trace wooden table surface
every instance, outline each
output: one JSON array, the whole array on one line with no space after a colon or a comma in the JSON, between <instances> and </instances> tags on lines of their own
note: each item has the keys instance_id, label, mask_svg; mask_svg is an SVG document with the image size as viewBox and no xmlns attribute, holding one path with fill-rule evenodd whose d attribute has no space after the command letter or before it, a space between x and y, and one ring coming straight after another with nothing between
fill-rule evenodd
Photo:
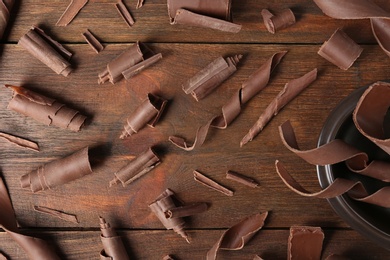
<instances>
[{"instance_id":1,"label":"wooden table surface","mask_svg":"<svg viewBox=\"0 0 390 260\"><path fill-rule=\"evenodd\" d=\"M241 251L219 253L219 259L252 259L256 253L266 259L286 259L290 225L309 225L322 227L325 233L323 257L336 253L354 259L388 259L390 253L353 230L334 212L326 200L305 198L290 191L276 174L274 162L281 159L303 186L312 191L320 190L315 167L307 164L287 150L280 140L277 127L290 118L303 150L315 147L324 121L335 106L355 89L380 80L389 79L390 73L389 59L376 43L367 20L336 20L328 17L310 0L233 1L232 9L234 22L242 25L242 31L236 34L169 24L165 0L146 0L143 8L135 10L136 1L124 1L137 22L130 29L119 16L113 5L117 0L91 0L67 28L54 25L70 1L36 0L20 1L12 12L12 20L1 45L0 84L20 85L55 98L79 110L89 118L86 127L78 133L43 125L6 108L13 92L5 88L0 89L0 130L18 135L38 142L41 149L39 153L18 148L0 139L0 172L5 181L23 233L46 239L63 259L98 259L101 246L98 216L103 216L118 230L132 259L160 259L168 253L179 259L204 259L207 252L217 241L224 230L248 216L260 212L271 211L264 227ZM169 135L179 135L193 140L197 128L219 113L221 108L242 83L274 53L286 49L287 54L272 76L269 86L243 106L242 113L226 130L212 129L203 146L191 152L181 151L168 141ZM51 190L34 194L20 187L20 177L43 164L72 153L89 145L93 173L78 180ZM31 25L38 25L75 54L72 60L75 70L67 77L57 75L16 43ZM153 49L164 54L161 61L130 80L111 84L97 85L98 75L110 61L136 41L145 42ZM187 228L191 241L191 245L171 230L166 230L147 206L167 187L175 191L180 199L188 203L203 201L211 206L205 213L189 218ZM227 56L242 53L243 59L234 75L203 101L197 102L182 91L181 84L218 56ZM320 75L312 85L282 110L254 140L240 149L239 142L264 109L289 80L299 77L317 67ZM126 119L145 97L148 92L156 93L169 100L168 106L156 128L145 128L135 135L124 140L118 139ZM362 55L348 71L341 70L318 55L318 48L339 26L364 48ZM119 185L110 188L108 184L116 171L149 146L156 146L163 162L157 168L126 188ZM297 24L274 35L266 31L260 13L262 8L278 10L291 6L297 18ZM198 184L193 180L192 173L195 168L235 191L234 197L228 197ZM0 232L0 251L11 259L26 259L26 255L5 232ZM33 211L33 205L45 206L77 215L80 224L73 224ZM254 190L225 179L226 170L233 170L256 179L261 185ZM85 42L81 34L88 28L105 44L105 50L97 55ZM388 0L376 0L379 5L390 11Z\"/></svg>"}]
</instances>

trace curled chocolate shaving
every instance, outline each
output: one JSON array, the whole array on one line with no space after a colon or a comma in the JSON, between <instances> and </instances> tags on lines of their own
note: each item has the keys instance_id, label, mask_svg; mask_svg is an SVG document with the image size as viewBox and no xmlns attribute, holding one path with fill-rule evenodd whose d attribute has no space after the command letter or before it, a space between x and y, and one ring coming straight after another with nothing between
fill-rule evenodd
<instances>
[{"instance_id":1,"label":"curled chocolate shaving","mask_svg":"<svg viewBox=\"0 0 390 260\"><path fill-rule=\"evenodd\" d=\"M58 159L41 166L37 169L21 177L21 187L25 188L29 187L33 192L37 192L43 190L51 189L55 187L75 180L91 173L92 171L89 160L88 151L88 147L83 149L68 156L64 158Z\"/></svg>"},{"instance_id":2,"label":"curled chocolate shaving","mask_svg":"<svg viewBox=\"0 0 390 260\"><path fill-rule=\"evenodd\" d=\"M113 174L115 175L113 180L109 183L110 187L119 183L122 183L123 187L127 186L155 168L157 166L160 164L160 160L151 148L150 148L135 158L117 172Z\"/></svg>"},{"instance_id":3,"label":"curled chocolate shaving","mask_svg":"<svg viewBox=\"0 0 390 260\"><path fill-rule=\"evenodd\" d=\"M0 208L1 212L0 217L0 227L3 228L14 241L23 249L30 259L54 260L58 260L60 259L54 251L45 241L38 238L27 236L19 233L18 231L17 222L14 210L12 206L8 191L1 177L0 178Z\"/></svg>"},{"instance_id":4,"label":"curled chocolate shaving","mask_svg":"<svg viewBox=\"0 0 390 260\"><path fill-rule=\"evenodd\" d=\"M0 251L0 260L7 260L6 256L4 256Z\"/></svg>"},{"instance_id":5,"label":"curled chocolate shaving","mask_svg":"<svg viewBox=\"0 0 390 260\"><path fill-rule=\"evenodd\" d=\"M0 39L2 38L7 26L8 22L10 18L10 12L13 6L15 1L13 0L1 0L0 3Z\"/></svg>"},{"instance_id":6,"label":"curled chocolate shaving","mask_svg":"<svg viewBox=\"0 0 390 260\"><path fill-rule=\"evenodd\" d=\"M123 77L127 80L139 73L144 69L152 65L163 58L161 53L158 53L145 60L144 60L129 68L122 72Z\"/></svg>"},{"instance_id":7,"label":"curled chocolate shaving","mask_svg":"<svg viewBox=\"0 0 390 260\"><path fill-rule=\"evenodd\" d=\"M207 211L208 207L207 203L201 202L200 203L196 203L188 205L180 206L181 207L172 208L168 210L164 213L166 218L174 218L191 216L197 214Z\"/></svg>"},{"instance_id":8,"label":"curled chocolate shaving","mask_svg":"<svg viewBox=\"0 0 390 260\"><path fill-rule=\"evenodd\" d=\"M241 147L250 141L252 141L254 137L258 135L273 117L286 105L298 95L314 81L316 80L317 76L317 69L314 69L303 76L297 79L292 80L285 85L284 88L268 106L251 129L249 131L240 142Z\"/></svg>"},{"instance_id":9,"label":"curled chocolate shaving","mask_svg":"<svg viewBox=\"0 0 390 260\"><path fill-rule=\"evenodd\" d=\"M103 260L128 260L130 259L125 248L122 240L120 236L118 236L114 228L113 229L107 221L103 218L99 216L100 223L101 235L101 239L103 246L103 250L101 250L100 255L100 259Z\"/></svg>"},{"instance_id":10,"label":"curled chocolate shaving","mask_svg":"<svg viewBox=\"0 0 390 260\"><path fill-rule=\"evenodd\" d=\"M333 18L340 19L370 19L371 23L371 27L374 35L378 43L388 56L390 56L390 14L373 2L369 0L345 0L341 1L337 0L314 0L318 7L327 15Z\"/></svg>"},{"instance_id":11,"label":"curled chocolate shaving","mask_svg":"<svg viewBox=\"0 0 390 260\"><path fill-rule=\"evenodd\" d=\"M70 4L69 4L64 12L57 22L56 25L57 26L67 26L75 17L80 11L88 2L88 0L71 0Z\"/></svg>"},{"instance_id":12,"label":"curled chocolate shaving","mask_svg":"<svg viewBox=\"0 0 390 260\"><path fill-rule=\"evenodd\" d=\"M26 116L29 116L37 121L49 126L52 125L57 126L64 129L68 129L72 131L79 131L84 124L86 117L82 115L77 111L67 107L63 104L58 102L55 100L21 87L17 86L5 85L6 87L11 88L14 92L13 97L9 103L8 108Z\"/></svg>"},{"instance_id":13,"label":"curled chocolate shaving","mask_svg":"<svg viewBox=\"0 0 390 260\"><path fill-rule=\"evenodd\" d=\"M208 252L206 258L208 260L213 260L217 259L217 254L219 250L239 250L243 248L246 243L264 226L264 222L268 215L268 212L264 212L266 213L252 215L244 219L240 222L233 226L223 233L221 237L217 242Z\"/></svg>"},{"instance_id":14,"label":"curled chocolate shaving","mask_svg":"<svg viewBox=\"0 0 390 260\"><path fill-rule=\"evenodd\" d=\"M299 259L321 259L322 248L324 237L324 233L320 227L298 226L292 226L290 229L290 233L288 241L288 260Z\"/></svg>"},{"instance_id":15,"label":"curled chocolate shaving","mask_svg":"<svg viewBox=\"0 0 390 260\"><path fill-rule=\"evenodd\" d=\"M175 208L179 206L178 202L173 191L169 189L166 189L154 202L149 205L149 207L153 213L157 216L166 229L170 230L171 229L181 236L189 243L188 236L184 230L185 224L184 219L180 217L176 218L165 218L165 212L171 209Z\"/></svg>"},{"instance_id":16,"label":"curled chocolate shaving","mask_svg":"<svg viewBox=\"0 0 390 260\"><path fill-rule=\"evenodd\" d=\"M228 196L233 196L234 194L235 193L231 190L221 185L208 177L204 175L198 171L194 170L193 172L194 176L194 180L200 183L205 186L222 193Z\"/></svg>"},{"instance_id":17,"label":"curled chocolate shaving","mask_svg":"<svg viewBox=\"0 0 390 260\"><path fill-rule=\"evenodd\" d=\"M364 49L357 44L344 32L340 29L337 29L330 38L330 39L323 44L319 49L318 54L330 62L342 69L345 70L349 69L352 65L357 59L360 55Z\"/></svg>"},{"instance_id":18,"label":"curled chocolate shaving","mask_svg":"<svg viewBox=\"0 0 390 260\"><path fill-rule=\"evenodd\" d=\"M91 48L97 53L101 52L104 48L104 47L99 41L92 33L88 28L83 34L82 34L84 38Z\"/></svg>"},{"instance_id":19,"label":"curled chocolate shaving","mask_svg":"<svg viewBox=\"0 0 390 260\"><path fill-rule=\"evenodd\" d=\"M268 9L263 9L261 12L265 26L270 33L275 34L275 32L286 28L292 25L296 22L295 16L291 9L288 8L283 10L279 13L276 15L272 14Z\"/></svg>"},{"instance_id":20,"label":"curled chocolate shaving","mask_svg":"<svg viewBox=\"0 0 390 260\"><path fill-rule=\"evenodd\" d=\"M138 9L142 7L144 3L144 0L138 0L137 2L136 9Z\"/></svg>"},{"instance_id":21,"label":"curled chocolate shaving","mask_svg":"<svg viewBox=\"0 0 390 260\"><path fill-rule=\"evenodd\" d=\"M38 27L33 26L27 33L20 38L18 44L27 50L31 54L55 72L62 75L66 77L71 73L72 69L69 61L72 55L69 51L64 48L61 44L54 40Z\"/></svg>"},{"instance_id":22,"label":"curled chocolate shaving","mask_svg":"<svg viewBox=\"0 0 390 260\"><path fill-rule=\"evenodd\" d=\"M230 171L231 170L227 171L226 176L227 179L233 180L240 183L250 187L255 188L259 186L259 184L254 180L253 179L243 175L236 172Z\"/></svg>"},{"instance_id":23,"label":"curled chocolate shaving","mask_svg":"<svg viewBox=\"0 0 390 260\"><path fill-rule=\"evenodd\" d=\"M34 206L34 210L38 212L50 215L61 219L67 221L72 222L78 224L79 222L77 218L77 216L54 209L49 208L42 206Z\"/></svg>"},{"instance_id":24,"label":"curled chocolate shaving","mask_svg":"<svg viewBox=\"0 0 390 260\"><path fill-rule=\"evenodd\" d=\"M131 29L132 26L135 22L133 18L127 8L124 4L122 0L119 0L115 5L116 8L122 18Z\"/></svg>"},{"instance_id":25,"label":"curled chocolate shaving","mask_svg":"<svg viewBox=\"0 0 390 260\"><path fill-rule=\"evenodd\" d=\"M101 84L109 81L113 84L119 81L124 77L122 73L144 60L144 55L151 53L154 54L145 44L137 43L133 45L120 55L109 63L108 63L106 68L103 72L99 74L99 79L98 83ZM143 66L142 69L146 68L148 66ZM152 64L147 64L150 65Z\"/></svg>"},{"instance_id":26,"label":"curled chocolate shaving","mask_svg":"<svg viewBox=\"0 0 390 260\"><path fill-rule=\"evenodd\" d=\"M37 143L30 141L26 139L22 138L9 134L2 132L0 132L0 138L2 138L21 147L33 150L38 152L39 151L39 147Z\"/></svg>"}]
</instances>

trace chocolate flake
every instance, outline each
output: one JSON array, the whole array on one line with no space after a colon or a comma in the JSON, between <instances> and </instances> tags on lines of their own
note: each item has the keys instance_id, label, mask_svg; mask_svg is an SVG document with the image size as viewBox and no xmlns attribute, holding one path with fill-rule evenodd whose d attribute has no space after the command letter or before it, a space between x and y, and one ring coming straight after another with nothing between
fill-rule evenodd
<instances>
[{"instance_id":1,"label":"chocolate flake","mask_svg":"<svg viewBox=\"0 0 390 260\"><path fill-rule=\"evenodd\" d=\"M47 214L61 219L67 221L72 222L78 224L79 222L76 215L71 214L67 213L54 209L49 208L42 206L34 206L34 210L38 212Z\"/></svg>"},{"instance_id":2,"label":"chocolate flake","mask_svg":"<svg viewBox=\"0 0 390 260\"><path fill-rule=\"evenodd\" d=\"M251 129L249 131L240 142L241 147L250 141L252 141L254 137L258 135L273 117L286 105L298 95L314 81L316 80L317 76L317 69L314 69L300 78L292 80L285 85L284 88L277 96L268 106Z\"/></svg>"},{"instance_id":3,"label":"chocolate flake","mask_svg":"<svg viewBox=\"0 0 390 260\"><path fill-rule=\"evenodd\" d=\"M144 3L144 0L138 0L137 2L136 9L138 9L142 7Z\"/></svg>"},{"instance_id":4,"label":"chocolate flake","mask_svg":"<svg viewBox=\"0 0 390 260\"><path fill-rule=\"evenodd\" d=\"M32 55L54 71L55 72L62 75L66 77L71 73L72 69L69 61L72 55L69 51L64 48L61 44L54 40L38 27L33 26L27 33L20 38L18 44L27 50Z\"/></svg>"},{"instance_id":5,"label":"chocolate flake","mask_svg":"<svg viewBox=\"0 0 390 260\"><path fill-rule=\"evenodd\" d=\"M208 206L207 203L201 202L200 203L196 203L182 206L174 208L168 210L164 213L166 218L174 218L191 216L197 214L202 213L208 210Z\"/></svg>"},{"instance_id":6,"label":"chocolate flake","mask_svg":"<svg viewBox=\"0 0 390 260\"><path fill-rule=\"evenodd\" d=\"M135 22L133 18L127 8L124 4L122 0L119 0L118 3L115 4L115 6L120 15L129 27L131 28L132 26Z\"/></svg>"},{"instance_id":7,"label":"chocolate flake","mask_svg":"<svg viewBox=\"0 0 390 260\"><path fill-rule=\"evenodd\" d=\"M130 259L125 248L122 240L120 236L118 236L114 228L113 229L107 221L103 218L99 216L100 223L101 235L101 239L103 246L103 250L101 250L100 255L100 259L103 260L128 260Z\"/></svg>"},{"instance_id":8,"label":"chocolate flake","mask_svg":"<svg viewBox=\"0 0 390 260\"><path fill-rule=\"evenodd\" d=\"M32 118L39 122L49 126L52 125L57 126L64 129L68 129L75 132L79 131L84 124L86 117L82 115L77 111L67 107L63 104L58 102L55 100L18 86L5 85L6 87L11 88L14 92L13 97L9 103L8 108L24 115Z\"/></svg>"},{"instance_id":9,"label":"chocolate flake","mask_svg":"<svg viewBox=\"0 0 390 260\"><path fill-rule=\"evenodd\" d=\"M88 2L88 0L71 0L70 4L69 4L64 12L57 22L56 25L57 26L67 26L75 17L80 11Z\"/></svg>"},{"instance_id":10,"label":"chocolate flake","mask_svg":"<svg viewBox=\"0 0 390 260\"><path fill-rule=\"evenodd\" d=\"M240 183L250 187L255 188L259 186L259 184L254 180L248 177L243 175L229 170L228 172L227 170L226 177L228 179L233 180Z\"/></svg>"},{"instance_id":11,"label":"chocolate flake","mask_svg":"<svg viewBox=\"0 0 390 260\"><path fill-rule=\"evenodd\" d=\"M142 61L135 65L122 72L123 77L127 80L139 73L146 68L152 65L163 58L161 53L158 53L143 61Z\"/></svg>"},{"instance_id":12,"label":"chocolate flake","mask_svg":"<svg viewBox=\"0 0 390 260\"><path fill-rule=\"evenodd\" d=\"M82 34L84 38L91 48L97 53L101 52L104 48L104 47L99 41L92 33L88 28L83 34Z\"/></svg>"},{"instance_id":13,"label":"chocolate flake","mask_svg":"<svg viewBox=\"0 0 390 260\"><path fill-rule=\"evenodd\" d=\"M75 180L91 173L92 171L89 160L88 151L88 147L83 149L68 156L64 158L58 159L41 166L37 169L27 174L22 176L20 180L22 188L30 188L32 192L37 192L43 190L51 189L55 187Z\"/></svg>"},{"instance_id":14,"label":"chocolate flake","mask_svg":"<svg viewBox=\"0 0 390 260\"><path fill-rule=\"evenodd\" d=\"M26 139L22 138L9 134L2 132L0 132L0 138L6 139L8 141L21 147L33 150L39 152L39 147L37 143L30 141Z\"/></svg>"},{"instance_id":15,"label":"chocolate flake","mask_svg":"<svg viewBox=\"0 0 390 260\"><path fill-rule=\"evenodd\" d=\"M294 226L290 228L290 233L288 241L288 260L299 259L321 259L322 245L323 245L324 235L320 227L298 226Z\"/></svg>"},{"instance_id":16,"label":"chocolate flake","mask_svg":"<svg viewBox=\"0 0 390 260\"><path fill-rule=\"evenodd\" d=\"M280 14L274 15L267 9L263 9L261 12L262 18L263 16L264 23L267 29L270 33L275 34L275 32L286 28L294 24L295 24L296 20L294 14L290 8L283 10L279 13Z\"/></svg>"},{"instance_id":17,"label":"chocolate flake","mask_svg":"<svg viewBox=\"0 0 390 260\"><path fill-rule=\"evenodd\" d=\"M228 196L233 196L234 194L234 192L216 182L208 177L207 177L201 173L195 170L193 172L194 176L194 180L204 185L205 186L222 193Z\"/></svg>"},{"instance_id":18,"label":"chocolate flake","mask_svg":"<svg viewBox=\"0 0 390 260\"><path fill-rule=\"evenodd\" d=\"M8 22L10 18L10 12L13 7L15 1L13 0L1 0L0 3L0 39L2 38L6 29Z\"/></svg>"},{"instance_id":19,"label":"chocolate flake","mask_svg":"<svg viewBox=\"0 0 390 260\"><path fill-rule=\"evenodd\" d=\"M151 148L150 148L135 158L117 172L113 174L115 175L113 180L109 183L110 187L119 183L122 183L123 187L127 186L155 168L157 166L160 164L160 160Z\"/></svg>"}]
</instances>

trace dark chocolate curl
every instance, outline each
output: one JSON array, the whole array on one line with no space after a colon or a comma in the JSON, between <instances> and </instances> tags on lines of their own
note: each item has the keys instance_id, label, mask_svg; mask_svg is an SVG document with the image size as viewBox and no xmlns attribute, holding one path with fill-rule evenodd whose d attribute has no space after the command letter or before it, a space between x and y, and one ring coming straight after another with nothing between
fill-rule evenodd
<instances>
[{"instance_id":1,"label":"dark chocolate curl","mask_svg":"<svg viewBox=\"0 0 390 260\"><path fill-rule=\"evenodd\" d=\"M144 0L138 0L137 2L136 9L138 9L142 7L144 3Z\"/></svg>"},{"instance_id":2,"label":"dark chocolate curl","mask_svg":"<svg viewBox=\"0 0 390 260\"><path fill-rule=\"evenodd\" d=\"M30 259L49 260L58 260L60 259L51 247L44 241L38 238L23 235L18 232L17 221L15 217L15 213L13 208L11 202L8 192L1 177L0 178L0 212L1 210L0 219L0 227L4 229L13 240L23 249Z\"/></svg>"},{"instance_id":3,"label":"dark chocolate curl","mask_svg":"<svg viewBox=\"0 0 390 260\"><path fill-rule=\"evenodd\" d=\"M39 147L37 143L30 141L26 139L9 134L5 133L0 131L0 140L1 138L5 139L10 142L24 148L33 150L38 152L39 151Z\"/></svg>"},{"instance_id":4,"label":"dark chocolate curl","mask_svg":"<svg viewBox=\"0 0 390 260\"><path fill-rule=\"evenodd\" d=\"M172 218L185 217L195 215L207 211L208 207L207 203L202 202L200 203L196 203L182 206L170 209L165 212L166 219L167 218Z\"/></svg>"},{"instance_id":5,"label":"dark chocolate curl","mask_svg":"<svg viewBox=\"0 0 390 260\"><path fill-rule=\"evenodd\" d=\"M71 214L67 213L54 209L46 207L40 206L34 206L34 210L41 213L47 214L51 216L59 218L66 221L72 222L78 224L79 222L76 215Z\"/></svg>"},{"instance_id":6,"label":"dark chocolate curl","mask_svg":"<svg viewBox=\"0 0 390 260\"><path fill-rule=\"evenodd\" d=\"M101 236L101 240L103 245L103 249L100 253L100 259L103 260L128 260L130 259L125 248L123 243L121 237L117 235L116 231L112 228L108 222L106 222L104 218L100 217L99 218L100 222Z\"/></svg>"},{"instance_id":7,"label":"dark chocolate curl","mask_svg":"<svg viewBox=\"0 0 390 260\"><path fill-rule=\"evenodd\" d=\"M71 1L62 15L59 19L56 24L56 26L67 26L75 17L79 12L88 2L88 0L71 0Z\"/></svg>"},{"instance_id":8,"label":"dark chocolate curl","mask_svg":"<svg viewBox=\"0 0 390 260\"><path fill-rule=\"evenodd\" d=\"M120 1L114 5L122 18L131 29L132 26L135 22L133 18L127 8L124 4L122 0L118 0Z\"/></svg>"},{"instance_id":9,"label":"dark chocolate curl","mask_svg":"<svg viewBox=\"0 0 390 260\"><path fill-rule=\"evenodd\" d=\"M122 183L123 187L127 186L144 175L152 170L160 164L160 160L151 148L150 148L135 158L113 175L115 175L113 180L109 182L110 187L115 184Z\"/></svg>"},{"instance_id":10,"label":"dark chocolate curl","mask_svg":"<svg viewBox=\"0 0 390 260\"><path fill-rule=\"evenodd\" d=\"M13 0L1 0L0 3L0 38L1 40L3 36L7 26L8 22L10 18L10 12L13 6L15 1Z\"/></svg>"},{"instance_id":11,"label":"dark chocolate curl","mask_svg":"<svg viewBox=\"0 0 390 260\"><path fill-rule=\"evenodd\" d=\"M228 196L233 196L234 194L235 193L231 190L223 186L215 181L204 175L198 171L194 170L196 171L193 171L194 176L194 180L207 187Z\"/></svg>"},{"instance_id":12,"label":"dark chocolate curl","mask_svg":"<svg viewBox=\"0 0 390 260\"><path fill-rule=\"evenodd\" d=\"M290 229L290 233L288 241L288 260L303 259L321 259L322 248L324 237L324 233L320 227L298 226L292 226Z\"/></svg>"},{"instance_id":13,"label":"dark chocolate curl","mask_svg":"<svg viewBox=\"0 0 390 260\"><path fill-rule=\"evenodd\" d=\"M57 126L64 129L68 129L72 131L79 131L84 124L86 117L82 115L77 111L67 107L63 104L58 102L55 100L18 86L5 85L6 87L11 88L14 92L13 97L9 103L8 108L26 116L29 116L37 121L49 126L52 125Z\"/></svg>"},{"instance_id":14,"label":"dark chocolate curl","mask_svg":"<svg viewBox=\"0 0 390 260\"><path fill-rule=\"evenodd\" d=\"M233 180L240 183L250 187L255 188L259 186L259 184L254 180L248 177L243 175L229 170L228 172L227 170L226 177L228 179Z\"/></svg>"},{"instance_id":15,"label":"dark chocolate curl","mask_svg":"<svg viewBox=\"0 0 390 260\"><path fill-rule=\"evenodd\" d=\"M92 33L88 28L83 34L82 34L87 43L90 45L93 50L97 53L101 52L104 48L104 47L99 41Z\"/></svg>"},{"instance_id":16,"label":"dark chocolate curl","mask_svg":"<svg viewBox=\"0 0 390 260\"><path fill-rule=\"evenodd\" d=\"M294 14L291 9L289 9L289 8L282 11L278 14L277 15L273 15L268 9L264 9L260 12L263 18L264 23L267 29L270 33L275 34L275 32L286 28L294 24L295 24L296 20Z\"/></svg>"},{"instance_id":17,"label":"dark chocolate curl","mask_svg":"<svg viewBox=\"0 0 390 260\"><path fill-rule=\"evenodd\" d=\"M46 35L44 31L37 27L33 26L27 33L20 38L18 44L27 50L31 54L36 58L53 70L53 71L66 77L69 75L72 70L70 63L67 61L71 59L72 54L68 51L58 42L53 40L50 36Z\"/></svg>"},{"instance_id":18,"label":"dark chocolate curl","mask_svg":"<svg viewBox=\"0 0 390 260\"><path fill-rule=\"evenodd\" d=\"M208 260L213 260L217 259L217 254L219 250L239 250L243 248L246 243L263 227L265 219L267 218L268 212L264 212L266 213L252 215L244 219L240 222L233 226L223 233L221 237L218 241L208 252L206 258Z\"/></svg>"},{"instance_id":19,"label":"dark chocolate curl","mask_svg":"<svg viewBox=\"0 0 390 260\"><path fill-rule=\"evenodd\" d=\"M51 189L55 187L75 180L91 173L92 171L89 161L88 151L88 147L83 149L64 158L56 160L41 166L37 169L21 177L21 185L23 189L29 187L33 192L37 192L43 190Z\"/></svg>"}]
</instances>

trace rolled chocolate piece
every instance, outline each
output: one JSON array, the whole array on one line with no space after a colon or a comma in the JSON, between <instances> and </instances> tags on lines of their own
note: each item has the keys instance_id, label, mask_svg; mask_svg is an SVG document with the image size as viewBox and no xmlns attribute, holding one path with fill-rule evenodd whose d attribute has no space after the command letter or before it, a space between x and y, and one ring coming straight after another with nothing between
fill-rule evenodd
<instances>
[{"instance_id":1,"label":"rolled chocolate piece","mask_svg":"<svg viewBox=\"0 0 390 260\"><path fill-rule=\"evenodd\" d=\"M13 0L4 0L0 1L0 38L1 40L6 29L8 22L10 18L10 12L13 6L15 1Z\"/></svg>"},{"instance_id":2,"label":"rolled chocolate piece","mask_svg":"<svg viewBox=\"0 0 390 260\"><path fill-rule=\"evenodd\" d=\"M185 217L195 215L207 211L208 207L207 203L201 202L200 203L196 203L182 206L170 209L165 212L165 216L166 218L170 218Z\"/></svg>"},{"instance_id":3,"label":"rolled chocolate piece","mask_svg":"<svg viewBox=\"0 0 390 260\"><path fill-rule=\"evenodd\" d=\"M109 182L110 187L115 184L122 183L123 187L127 186L147 173L153 169L160 164L160 160L151 148L150 148L144 152L137 157L133 159L130 163L122 168L114 174L115 176L113 180Z\"/></svg>"},{"instance_id":4,"label":"rolled chocolate piece","mask_svg":"<svg viewBox=\"0 0 390 260\"><path fill-rule=\"evenodd\" d=\"M64 104L60 103L53 99L18 86L4 85L10 88L14 91L13 99L9 102L8 108L31 118L46 125L53 125L64 129L68 129L72 131L79 131L84 124L86 117L82 115L77 111L67 107Z\"/></svg>"},{"instance_id":5,"label":"rolled chocolate piece","mask_svg":"<svg viewBox=\"0 0 390 260\"><path fill-rule=\"evenodd\" d=\"M39 147L37 143L31 141L20 137L5 133L0 131L0 139L4 139L11 143L12 143L23 148L30 149L39 152Z\"/></svg>"},{"instance_id":6,"label":"rolled chocolate piece","mask_svg":"<svg viewBox=\"0 0 390 260\"><path fill-rule=\"evenodd\" d=\"M323 245L324 235L320 227L298 226L294 226L290 228L290 233L288 241L288 260L301 259L321 259L322 245Z\"/></svg>"},{"instance_id":7,"label":"rolled chocolate piece","mask_svg":"<svg viewBox=\"0 0 390 260\"><path fill-rule=\"evenodd\" d=\"M250 187L255 188L259 186L259 184L254 180L253 179L238 173L228 170L226 174L226 178L232 180L233 180L240 183Z\"/></svg>"},{"instance_id":8,"label":"rolled chocolate piece","mask_svg":"<svg viewBox=\"0 0 390 260\"><path fill-rule=\"evenodd\" d=\"M56 160L39 167L38 169L33 171L28 174L22 176L20 180L22 188L30 188L34 192L50 189L63 184L68 183L91 173L92 171L89 160L88 151L88 147L83 149L64 158Z\"/></svg>"},{"instance_id":9,"label":"rolled chocolate piece","mask_svg":"<svg viewBox=\"0 0 390 260\"><path fill-rule=\"evenodd\" d=\"M53 71L66 77L69 75L72 70L71 65L68 61L69 61L72 55L69 51L64 48L61 44L51 38L50 36L46 35L44 31L37 27L33 26L27 33L20 38L18 44L27 50L31 54L36 58L53 70Z\"/></svg>"},{"instance_id":10,"label":"rolled chocolate piece","mask_svg":"<svg viewBox=\"0 0 390 260\"><path fill-rule=\"evenodd\" d=\"M103 246L103 250L101 250L100 255L100 259L103 260L128 260L130 259L125 248L122 240L120 236L118 236L116 232L104 218L100 217L99 216L100 223L101 235L101 239Z\"/></svg>"},{"instance_id":11,"label":"rolled chocolate piece","mask_svg":"<svg viewBox=\"0 0 390 260\"><path fill-rule=\"evenodd\" d=\"M118 3L115 4L115 6L118 12L122 18L131 29L132 26L135 22L133 18L125 5L122 0L119 0Z\"/></svg>"},{"instance_id":12,"label":"rolled chocolate piece","mask_svg":"<svg viewBox=\"0 0 390 260\"><path fill-rule=\"evenodd\" d=\"M296 20L294 14L291 9L290 10L289 8L282 11L278 14L277 15L273 15L268 9L263 9L261 12L262 18L263 16L264 23L267 29L270 33L275 34L276 31L284 29L294 24L295 24Z\"/></svg>"},{"instance_id":13,"label":"rolled chocolate piece","mask_svg":"<svg viewBox=\"0 0 390 260\"><path fill-rule=\"evenodd\" d=\"M67 26L75 17L86 4L87 4L88 0L71 0L71 1L62 15L59 19L56 24L56 26Z\"/></svg>"},{"instance_id":14,"label":"rolled chocolate piece","mask_svg":"<svg viewBox=\"0 0 390 260\"><path fill-rule=\"evenodd\" d=\"M104 48L104 47L99 41L92 33L88 28L82 35L86 41L96 53L97 53L101 52Z\"/></svg>"},{"instance_id":15,"label":"rolled chocolate piece","mask_svg":"<svg viewBox=\"0 0 390 260\"><path fill-rule=\"evenodd\" d=\"M219 192L228 196L233 196L235 192L225 187L196 170L194 170L193 173L194 177L194 180L203 185L209 188Z\"/></svg>"}]
</instances>

